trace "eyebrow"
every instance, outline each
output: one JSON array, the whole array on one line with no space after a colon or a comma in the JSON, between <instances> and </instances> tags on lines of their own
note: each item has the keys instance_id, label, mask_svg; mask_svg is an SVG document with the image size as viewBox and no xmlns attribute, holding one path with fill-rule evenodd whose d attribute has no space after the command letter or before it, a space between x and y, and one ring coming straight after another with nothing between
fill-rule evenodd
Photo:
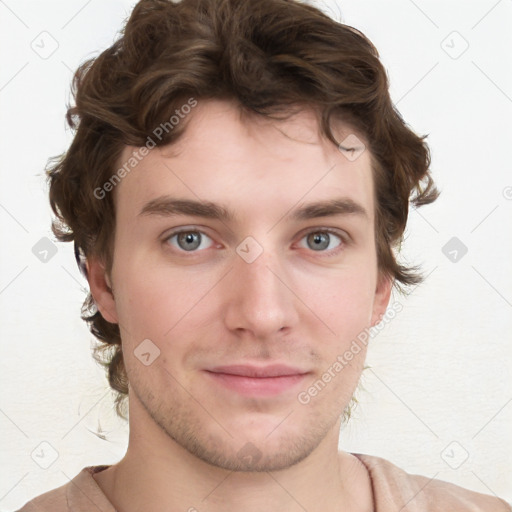
<instances>
[{"instance_id":1,"label":"eyebrow","mask_svg":"<svg viewBox=\"0 0 512 512\"><path fill-rule=\"evenodd\" d=\"M177 199L170 196L161 196L147 202L142 208L137 216L148 216L152 215L161 216L165 216L188 215L229 222L235 221L237 217L233 211L221 205L207 201L200 201L185 199ZM292 220L304 220L337 215L355 215L369 219L368 212L363 206L349 198L342 197L333 199L309 203L297 208L292 209L291 213L287 213L285 216Z\"/></svg>"}]
</instances>

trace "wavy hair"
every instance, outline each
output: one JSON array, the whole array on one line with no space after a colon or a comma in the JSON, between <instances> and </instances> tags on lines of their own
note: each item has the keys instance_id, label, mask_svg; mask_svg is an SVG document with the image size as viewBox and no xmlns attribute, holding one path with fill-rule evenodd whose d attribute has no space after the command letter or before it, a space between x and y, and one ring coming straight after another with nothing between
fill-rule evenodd
<instances>
[{"instance_id":1,"label":"wavy hair","mask_svg":"<svg viewBox=\"0 0 512 512\"><path fill-rule=\"evenodd\" d=\"M107 274L111 273L115 224L114 194L107 194L100 200L94 192L112 177L122 150L126 145L143 146L156 127L166 121L190 98L236 100L243 111L278 119L289 114L295 108L306 105L314 107L319 114L322 133L334 144L339 144L331 132L331 119L340 119L362 134L369 145L375 188L375 237L379 272L390 277L400 291L423 280L418 267L408 267L399 263L395 254L402 241L410 204L416 207L433 202L439 194L430 174L430 152L423 136L419 136L408 127L390 99L387 75L374 45L357 29L335 21L313 6L293 0L184 0L177 2L166 0L141 0L134 8L119 37L111 47L80 65L74 75L72 86L74 105L68 107L66 119L75 136L66 153L50 160L47 170L50 203L54 214L52 229L59 242L73 241L78 262L83 266L83 259L93 255L105 263ZM124 418L128 386L118 325L106 321L98 311L89 292L82 307L82 318L99 342L94 350L95 359L105 366L110 386L116 393L116 411ZM160 146L174 143L186 129L185 122L162 134L157 142Z\"/></svg>"}]
</instances>

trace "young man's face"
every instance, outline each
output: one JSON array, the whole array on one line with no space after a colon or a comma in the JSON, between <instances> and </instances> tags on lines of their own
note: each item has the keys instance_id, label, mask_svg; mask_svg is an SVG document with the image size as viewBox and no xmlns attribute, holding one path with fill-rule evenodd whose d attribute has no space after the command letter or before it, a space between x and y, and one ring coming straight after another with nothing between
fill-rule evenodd
<instances>
[{"instance_id":1,"label":"young man's face","mask_svg":"<svg viewBox=\"0 0 512 512\"><path fill-rule=\"evenodd\" d=\"M333 372L332 367L362 331L377 321L389 302L390 280L378 279L374 229L374 202L369 150L355 158L319 136L319 126L312 112L306 110L283 123L257 117L241 118L236 105L222 101L200 101L191 114L184 137L170 148L152 150L117 186L115 248L112 272L113 298L101 285L101 267L90 261L91 289L106 320L120 324L125 362L130 383L130 428L145 423L159 424L168 437L204 461L232 470L272 470L288 467L309 455L339 424L340 415L350 401L363 368L366 352L364 345L341 370ZM248 372L247 368L219 368L240 365L266 370L272 365L287 365L289 372L277 369L278 377L233 376ZM181 210L171 205L165 210L147 207L156 200L177 200L197 203L205 211ZM331 378L316 395L307 391L331 367ZM206 215L205 203L233 216L216 218ZM340 141L353 132L339 125L333 130ZM123 164L137 148L126 148L119 164ZM305 209L316 203L325 203L325 208Z\"/></svg>"}]
</instances>

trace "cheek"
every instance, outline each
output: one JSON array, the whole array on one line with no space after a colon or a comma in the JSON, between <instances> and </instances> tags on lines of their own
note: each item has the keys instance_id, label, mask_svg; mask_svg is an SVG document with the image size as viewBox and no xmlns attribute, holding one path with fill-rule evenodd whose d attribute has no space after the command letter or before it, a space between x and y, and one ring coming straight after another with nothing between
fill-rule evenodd
<instances>
[{"instance_id":1,"label":"cheek","mask_svg":"<svg viewBox=\"0 0 512 512\"><path fill-rule=\"evenodd\" d=\"M205 272L184 271L156 265L136 265L126 261L116 268L117 275L123 278L118 280L119 286L116 286L116 307L120 322L126 332L125 336L135 342L139 339L149 338L153 337L157 340L162 340L171 336L172 332L179 329L189 316L197 317L206 308L212 308L213 297L208 294L216 282L215 277Z\"/></svg>"},{"instance_id":2,"label":"cheek","mask_svg":"<svg viewBox=\"0 0 512 512\"><path fill-rule=\"evenodd\" d=\"M369 272L361 273L353 272L340 278L320 281L308 297L322 321L329 328L323 331L327 333L319 339L318 328L312 328L312 339L316 340L315 349L323 362L319 366L320 372L308 384L297 397L298 402L310 413L314 409L320 416L326 408L336 415L347 406L355 391L365 364L367 345L363 338L370 324L373 299L373 288L374 284Z\"/></svg>"},{"instance_id":3,"label":"cheek","mask_svg":"<svg viewBox=\"0 0 512 512\"><path fill-rule=\"evenodd\" d=\"M314 286L311 285L312 276L301 276L297 282L299 295L315 317L323 323L326 331L333 336L327 336L326 340L332 340L333 347L341 348L344 344L348 343L362 331L370 325L375 289L375 279L369 262L367 266L361 265L361 267L352 266L342 269L337 272L330 271L322 274L315 274L314 279Z\"/></svg>"}]
</instances>

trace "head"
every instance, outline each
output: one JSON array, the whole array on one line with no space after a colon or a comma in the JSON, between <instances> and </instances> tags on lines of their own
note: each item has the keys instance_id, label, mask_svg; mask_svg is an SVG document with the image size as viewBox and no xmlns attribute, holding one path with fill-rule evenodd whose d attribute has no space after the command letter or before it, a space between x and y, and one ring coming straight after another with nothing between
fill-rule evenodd
<instances>
[{"instance_id":1,"label":"head","mask_svg":"<svg viewBox=\"0 0 512 512\"><path fill-rule=\"evenodd\" d=\"M387 307L392 287L403 290L422 281L417 268L401 265L397 253L405 228L410 204L418 206L432 202L439 195L429 174L430 154L424 139L408 128L390 100L386 73L371 42L356 29L336 22L308 4L284 0L184 0L178 4L166 0L142 0L136 6L119 40L97 57L83 64L74 75L75 105L69 108L67 120L76 133L69 150L50 165L50 201L56 217L52 227L59 241L74 241L78 256L84 260L91 289L81 313L99 342L95 356L106 366L111 387L118 393L117 406L121 415L127 393L172 438L193 453L226 468L242 468L240 459L232 465L237 451L248 439L274 458L276 468L298 460L312 449L347 409L364 365L364 347L318 396L306 405L290 399L290 391L271 399L250 399L216 388L205 372L219 365L284 362L307 373L302 386L314 381L344 353L361 331L378 322ZM293 419L269 437L269 433L293 404ZM243 442L229 448L229 433L246 432ZM151 365L142 364L140 350L150 354ZM264 454L257 467L270 468ZM194 397L205 397L202 405Z\"/></svg>"}]
</instances>

